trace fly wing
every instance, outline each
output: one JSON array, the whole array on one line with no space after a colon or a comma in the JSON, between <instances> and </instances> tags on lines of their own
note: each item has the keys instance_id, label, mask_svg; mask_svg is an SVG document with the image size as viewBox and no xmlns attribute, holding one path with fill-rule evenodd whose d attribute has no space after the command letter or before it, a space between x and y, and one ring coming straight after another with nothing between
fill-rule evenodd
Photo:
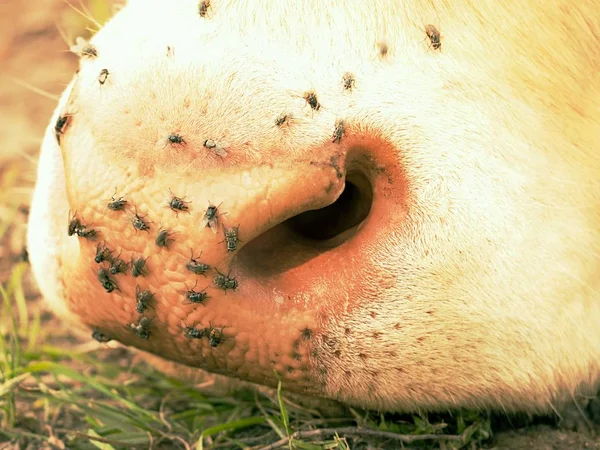
<instances>
[{"instance_id":1,"label":"fly wing","mask_svg":"<svg viewBox=\"0 0 600 450\"><path fill-rule=\"evenodd\" d=\"M229 146L229 144L227 143L221 142L217 142L217 144L214 150L217 155L222 157L225 158L228 154L226 150Z\"/></svg>"},{"instance_id":2,"label":"fly wing","mask_svg":"<svg viewBox=\"0 0 600 450\"><path fill-rule=\"evenodd\" d=\"M210 226L209 223L209 219L205 216L200 222L200 228L205 228L206 226Z\"/></svg>"},{"instance_id":3,"label":"fly wing","mask_svg":"<svg viewBox=\"0 0 600 450\"><path fill-rule=\"evenodd\" d=\"M214 234L217 234L218 232L218 219L216 215L214 217L208 220L207 221L208 226L210 227Z\"/></svg>"},{"instance_id":4,"label":"fly wing","mask_svg":"<svg viewBox=\"0 0 600 450\"><path fill-rule=\"evenodd\" d=\"M215 149L215 153L219 156L223 157L223 158L227 156L228 154L224 147L217 146Z\"/></svg>"}]
</instances>

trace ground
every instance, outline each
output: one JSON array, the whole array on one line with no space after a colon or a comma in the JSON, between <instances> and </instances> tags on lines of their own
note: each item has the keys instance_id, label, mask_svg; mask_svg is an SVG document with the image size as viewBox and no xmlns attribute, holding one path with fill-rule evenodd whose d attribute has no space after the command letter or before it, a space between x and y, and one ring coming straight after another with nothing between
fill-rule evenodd
<instances>
[{"instance_id":1,"label":"ground","mask_svg":"<svg viewBox=\"0 0 600 450\"><path fill-rule=\"evenodd\" d=\"M45 308L29 271L24 250L28 206L35 178L37 156L44 130L60 93L76 69L77 58L67 50L77 36L87 37L104 20L111 15L115 4L96 0L71 5L65 0L40 0L36 2L13 2L0 4L0 117L0 134L4 140L0 156L0 410L0 449L69 448L285 448L403 448L600 449L600 440L589 433L567 432L556 429L554 418L534 418L493 416L480 412L455 411L451 414L430 416L395 416L348 409L335 418L325 418L318 412L299 407L282 395L260 395L253 392L242 392L230 397L205 396L202 385L191 386L161 374L144 364L133 352L114 343L100 344L68 328Z\"/></svg>"}]
</instances>

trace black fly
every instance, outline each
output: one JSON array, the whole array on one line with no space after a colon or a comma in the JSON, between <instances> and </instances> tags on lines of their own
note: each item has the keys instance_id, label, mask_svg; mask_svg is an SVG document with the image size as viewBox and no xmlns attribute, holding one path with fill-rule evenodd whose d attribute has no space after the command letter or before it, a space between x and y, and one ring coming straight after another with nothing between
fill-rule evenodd
<instances>
[{"instance_id":1,"label":"black fly","mask_svg":"<svg viewBox=\"0 0 600 450\"><path fill-rule=\"evenodd\" d=\"M224 158L228 155L227 151L226 150L226 145L223 145L218 143L211 139L206 139L203 145L203 146L208 149L214 150L215 154Z\"/></svg>"},{"instance_id":2,"label":"black fly","mask_svg":"<svg viewBox=\"0 0 600 450\"><path fill-rule=\"evenodd\" d=\"M101 284L102 285L106 292L110 293L114 291L114 289L116 289L120 290L118 286L115 281L110 278L105 268L101 267L98 271L98 279Z\"/></svg>"},{"instance_id":3,"label":"black fly","mask_svg":"<svg viewBox=\"0 0 600 450\"><path fill-rule=\"evenodd\" d=\"M184 330L185 336L189 339L202 339L207 332L208 330L203 329L199 329L193 326L192 327L188 326L183 322L184 326Z\"/></svg>"},{"instance_id":4,"label":"black fly","mask_svg":"<svg viewBox=\"0 0 600 450\"><path fill-rule=\"evenodd\" d=\"M74 215L70 220L68 226L68 236L73 236L82 225L79 219Z\"/></svg>"},{"instance_id":5,"label":"black fly","mask_svg":"<svg viewBox=\"0 0 600 450\"><path fill-rule=\"evenodd\" d=\"M343 75L342 79L343 87L346 90L350 90L354 87L355 83L355 79L352 73L348 72L347 72Z\"/></svg>"},{"instance_id":6,"label":"black fly","mask_svg":"<svg viewBox=\"0 0 600 450\"><path fill-rule=\"evenodd\" d=\"M98 78L98 82L102 85L106 82L109 74L109 71L106 69L102 69Z\"/></svg>"},{"instance_id":7,"label":"black fly","mask_svg":"<svg viewBox=\"0 0 600 450\"><path fill-rule=\"evenodd\" d=\"M217 287L225 291L229 289L235 291L238 286L238 281L234 278L230 278L229 276L222 273L217 270L217 274L213 278L213 284Z\"/></svg>"},{"instance_id":8,"label":"black fly","mask_svg":"<svg viewBox=\"0 0 600 450\"><path fill-rule=\"evenodd\" d=\"M97 55L97 51L95 47L84 39L78 36L74 45L70 46L70 51L82 57L95 58Z\"/></svg>"},{"instance_id":9,"label":"black fly","mask_svg":"<svg viewBox=\"0 0 600 450\"><path fill-rule=\"evenodd\" d=\"M165 229L161 229L157 235L155 239L155 244L159 247L164 247L168 249L168 243L174 240L169 237L173 234L172 233Z\"/></svg>"},{"instance_id":10,"label":"black fly","mask_svg":"<svg viewBox=\"0 0 600 450\"><path fill-rule=\"evenodd\" d=\"M218 205L215 205L209 202L209 205L206 211L200 224L200 228L208 227L212 230L215 235L218 231L218 216L219 218L218 209L222 203ZM222 213L219 215L223 215L227 213Z\"/></svg>"},{"instance_id":11,"label":"black fly","mask_svg":"<svg viewBox=\"0 0 600 450\"><path fill-rule=\"evenodd\" d=\"M172 144L185 144L185 141L182 136L176 133L172 133L174 134L171 134L167 137L168 141Z\"/></svg>"},{"instance_id":12,"label":"black fly","mask_svg":"<svg viewBox=\"0 0 600 450\"><path fill-rule=\"evenodd\" d=\"M210 6L210 0L203 0L199 2L198 11L200 17L205 17Z\"/></svg>"},{"instance_id":13,"label":"black fly","mask_svg":"<svg viewBox=\"0 0 600 450\"><path fill-rule=\"evenodd\" d=\"M26 247L23 247L20 253L16 257L16 261L21 262L28 263L29 261L29 255L28 251Z\"/></svg>"},{"instance_id":14,"label":"black fly","mask_svg":"<svg viewBox=\"0 0 600 450\"><path fill-rule=\"evenodd\" d=\"M281 115L277 117L275 121L275 125L279 127L281 126L288 121L288 114L281 114Z\"/></svg>"},{"instance_id":15,"label":"black fly","mask_svg":"<svg viewBox=\"0 0 600 450\"><path fill-rule=\"evenodd\" d=\"M81 56L86 57L92 58L97 56L97 52L96 48L92 45L88 43L81 51Z\"/></svg>"},{"instance_id":16,"label":"black fly","mask_svg":"<svg viewBox=\"0 0 600 450\"><path fill-rule=\"evenodd\" d=\"M220 329L213 328L211 324L208 334L208 337L210 346L214 348L221 344L224 340L225 338L223 332L224 326Z\"/></svg>"},{"instance_id":17,"label":"black fly","mask_svg":"<svg viewBox=\"0 0 600 450\"><path fill-rule=\"evenodd\" d=\"M88 229L86 225L81 222L75 215L70 220L68 226L68 235L71 236L75 234L79 237L82 237L87 239L92 240L97 236L96 230L92 229Z\"/></svg>"},{"instance_id":18,"label":"black fly","mask_svg":"<svg viewBox=\"0 0 600 450\"><path fill-rule=\"evenodd\" d=\"M237 248L238 242L242 242L238 237L239 230L239 226L227 228L223 225L223 230L225 238L222 242L226 242L228 252L234 252Z\"/></svg>"},{"instance_id":19,"label":"black fly","mask_svg":"<svg viewBox=\"0 0 600 450\"><path fill-rule=\"evenodd\" d=\"M332 142L335 143L340 143L343 135L344 133L344 122L340 120L336 122L334 132L332 136Z\"/></svg>"},{"instance_id":20,"label":"black fly","mask_svg":"<svg viewBox=\"0 0 600 450\"><path fill-rule=\"evenodd\" d=\"M106 245L102 244L98 244L96 248L96 254L94 259L96 263L101 263L105 261L111 261L111 256L112 250L109 249Z\"/></svg>"},{"instance_id":21,"label":"black fly","mask_svg":"<svg viewBox=\"0 0 600 450\"><path fill-rule=\"evenodd\" d=\"M105 343L110 341L113 339L98 330L93 330L92 334L92 338L101 343Z\"/></svg>"},{"instance_id":22,"label":"black fly","mask_svg":"<svg viewBox=\"0 0 600 450\"><path fill-rule=\"evenodd\" d=\"M138 215L137 210L136 211L131 219L132 224L136 230L147 231L147 233L150 228L148 224L148 223L152 223L151 222L147 222L144 220L147 215L147 214L143 216Z\"/></svg>"},{"instance_id":23,"label":"black fly","mask_svg":"<svg viewBox=\"0 0 600 450\"><path fill-rule=\"evenodd\" d=\"M131 273L133 277L145 276L147 274L146 265L147 258L137 257L139 258L132 258L131 263L130 261L131 269Z\"/></svg>"},{"instance_id":24,"label":"black fly","mask_svg":"<svg viewBox=\"0 0 600 450\"><path fill-rule=\"evenodd\" d=\"M196 304L203 304L206 299L210 298L206 292L206 288L201 291L196 291L194 290L197 284L197 281L192 289L188 289L186 285L187 290L185 295L187 300L191 303Z\"/></svg>"},{"instance_id":25,"label":"black fly","mask_svg":"<svg viewBox=\"0 0 600 450\"><path fill-rule=\"evenodd\" d=\"M153 300L154 294L148 290L143 290L136 284L136 311L141 314L149 307L149 303Z\"/></svg>"},{"instance_id":26,"label":"black fly","mask_svg":"<svg viewBox=\"0 0 600 450\"><path fill-rule=\"evenodd\" d=\"M433 47L434 50L437 50L441 48L441 36L439 30L433 25L429 24L425 26L425 32L430 41L430 47Z\"/></svg>"},{"instance_id":27,"label":"black fly","mask_svg":"<svg viewBox=\"0 0 600 450\"><path fill-rule=\"evenodd\" d=\"M110 274L115 275L127 272L128 264L126 263L118 257L111 260L111 264L109 268L109 270Z\"/></svg>"},{"instance_id":28,"label":"black fly","mask_svg":"<svg viewBox=\"0 0 600 450\"><path fill-rule=\"evenodd\" d=\"M142 317L137 324L132 323L128 326L133 329L139 338L147 340L150 335L149 327L150 329L151 319L147 317Z\"/></svg>"},{"instance_id":29,"label":"black fly","mask_svg":"<svg viewBox=\"0 0 600 450\"><path fill-rule=\"evenodd\" d=\"M55 124L55 125L54 129L56 138L59 145L60 145L61 138L65 131L69 123L70 119L72 116L69 114L66 114L59 116Z\"/></svg>"},{"instance_id":30,"label":"black fly","mask_svg":"<svg viewBox=\"0 0 600 450\"><path fill-rule=\"evenodd\" d=\"M187 204L192 202L186 201L184 201L184 198L178 197L172 194L172 191L171 194L172 197L169 201L169 206L177 215L179 211L188 211L189 208L188 208Z\"/></svg>"},{"instance_id":31,"label":"black fly","mask_svg":"<svg viewBox=\"0 0 600 450\"><path fill-rule=\"evenodd\" d=\"M190 260L186 264L186 269L192 272L197 275L205 275L205 273L211 269L211 266L200 262L193 256L193 249L190 249L191 253ZM197 257L199 258L202 253Z\"/></svg>"},{"instance_id":32,"label":"black fly","mask_svg":"<svg viewBox=\"0 0 600 450\"><path fill-rule=\"evenodd\" d=\"M304 98L310 106L312 109L317 111L319 110L321 106L319 102L318 101L316 94L313 92L307 92L304 96Z\"/></svg>"},{"instance_id":33,"label":"black fly","mask_svg":"<svg viewBox=\"0 0 600 450\"><path fill-rule=\"evenodd\" d=\"M97 235L97 234L96 230L92 229L88 229L85 225L81 225L76 231L76 234L80 237L82 237L90 240L94 240Z\"/></svg>"},{"instance_id":34,"label":"black fly","mask_svg":"<svg viewBox=\"0 0 600 450\"><path fill-rule=\"evenodd\" d=\"M116 190L115 188L115 193L111 198L111 200L107 205L108 208L113 211L119 211L124 210L128 200L124 200L124 197L121 197L115 200Z\"/></svg>"}]
</instances>

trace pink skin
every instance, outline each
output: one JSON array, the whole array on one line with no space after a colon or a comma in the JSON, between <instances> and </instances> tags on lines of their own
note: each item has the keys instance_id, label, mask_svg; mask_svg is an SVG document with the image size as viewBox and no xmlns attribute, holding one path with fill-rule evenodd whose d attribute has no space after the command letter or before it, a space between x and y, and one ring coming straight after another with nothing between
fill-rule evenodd
<instances>
[{"instance_id":1,"label":"pink skin","mask_svg":"<svg viewBox=\"0 0 600 450\"><path fill-rule=\"evenodd\" d=\"M402 218L390 213L406 207L405 183L390 181L403 175L383 164L375 168L365 154L354 153L348 156L348 148L364 147L386 149L384 145L346 136L342 144L332 143L329 136L316 152L307 152L305 161L277 163L264 151L266 164L258 163L253 168L227 170L228 160L224 159L217 171L204 168L201 183L191 176L179 177L177 188L167 185L175 174L154 172L152 181L115 163L108 173L93 154L65 153L67 179L72 211L99 234L97 241L73 240L70 250L61 261L64 279L80 281L65 284L70 309L86 323L121 341L186 364L264 384L276 384L275 371L281 374L289 385L306 392L320 392L313 380L321 378L318 343L326 338L319 326L327 318L350 313L365 295L363 278L372 278L373 267L369 263L369 247L384 239L387 228ZM303 211L325 207L340 196L345 178L340 168L361 169L380 195L375 196L369 218L362 226L360 233L329 252L292 235L289 228L279 224ZM123 260L128 261L135 256L147 257L148 277L111 276L118 286L112 293L105 292L97 279L99 265L92 263L98 241L103 241L112 249L118 248ZM208 204L207 200L220 205L220 225L239 226L239 241L235 252L227 252L222 231L217 234L198 226ZM141 340L127 325L139 321L133 294L138 284L154 293L156 300L145 315L152 317L151 339ZM211 282L216 270L208 271L207 277L195 276L184 268L190 257L190 249L194 249L197 260L235 278L239 286L234 292L219 289ZM213 350L207 340L188 340L183 333L183 326L206 327L223 328L225 341ZM115 178L128 186L126 198L129 211L107 211L105 193ZM201 306L187 303L183 293L197 283L198 290L206 288L210 298ZM187 213L177 213L168 208L168 190L182 194L189 203ZM85 138L85 130L74 119L63 148L76 148L76 140ZM153 240L160 227L170 230L172 239L168 248L158 248ZM136 230L130 221L136 212L151 228L147 231ZM279 267L281 244L294 258L285 258L285 267ZM331 292L328 302L319 302L320 292ZM347 264L349 257L365 263L353 267ZM102 176L95 176L93 170L101 167ZM108 183L102 187L97 182L101 179ZM385 164L385 155L378 159Z\"/></svg>"}]
</instances>

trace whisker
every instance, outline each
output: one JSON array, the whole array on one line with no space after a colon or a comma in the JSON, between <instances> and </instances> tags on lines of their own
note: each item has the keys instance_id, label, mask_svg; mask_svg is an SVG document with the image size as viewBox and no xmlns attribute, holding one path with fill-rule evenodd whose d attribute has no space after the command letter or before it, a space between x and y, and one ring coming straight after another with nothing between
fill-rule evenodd
<instances>
[{"instance_id":1,"label":"whisker","mask_svg":"<svg viewBox=\"0 0 600 450\"><path fill-rule=\"evenodd\" d=\"M68 47L70 47L69 39L63 28L62 28L58 22L59 21L55 21L55 25L58 32L64 42L67 46Z\"/></svg>"},{"instance_id":2,"label":"whisker","mask_svg":"<svg viewBox=\"0 0 600 450\"><path fill-rule=\"evenodd\" d=\"M11 81L41 96L49 99L54 101L58 101L59 97L58 95L52 94L42 89L36 87L24 81L15 78L11 78Z\"/></svg>"},{"instance_id":3,"label":"whisker","mask_svg":"<svg viewBox=\"0 0 600 450\"><path fill-rule=\"evenodd\" d=\"M90 16L87 15L82 11L76 7L67 0L62 0L68 5L75 11L83 17L89 21L93 23L99 28L101 28L101 24L94 18L90 15Z\"/></svg>"}]
</instances>

